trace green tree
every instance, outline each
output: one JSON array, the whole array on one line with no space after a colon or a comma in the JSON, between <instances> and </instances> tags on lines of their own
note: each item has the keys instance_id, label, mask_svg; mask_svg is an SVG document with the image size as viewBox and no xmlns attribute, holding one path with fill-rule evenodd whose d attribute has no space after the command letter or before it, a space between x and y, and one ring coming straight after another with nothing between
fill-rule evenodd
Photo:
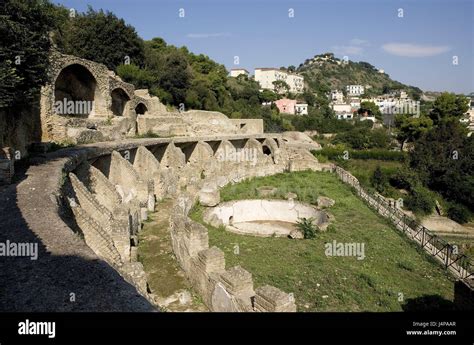
<instances>
[{"instance_id":1,"label":"green tree","mask_svg":"<svg viewBox=\"0 0 474 345\"><path fill-rule=\"evenodd\" d=\"M272 83L276 92L280 94L284 93L288 93L290 89L289 85L284 81L282 80L275 80L277 81L273 81Z\"/></svg>"},{"instance_id":2,"label":"green tree","mask_svg":"<svg viewBox=\"0 0 474 345\"><path fill-rule=\"evenodd\" d=\"M414 150L410 154L409 159L410 167L417 172L423 184L443 195L447 199L460 203L473 210L474 206L474 176L472 172L474 171L474 136L467 137L467 129L457 121L448 121L439 124L415 142Z\"/></svg>"},{"instance_id":3,"label":"green tree","mask_svg":"<svg viewBox=\"0 0 474 345\"><path fill-rule=\"evenodd\" d=\"M461 95L455 95L454 93L450 93L444 92L434 101L433 108L429 115L435 124L452 119L458 119L466 113L469 108L469 101L465 96Z\"/></svg>"},{"instance_id":4,"label":"green tree","mask_svg":"<svg viewBox=\"0 0 474 345\"><path fill-rule=\"evenodd\" d=\"M279 97L276 93L270 90L264 89L260 94L260 98L262 102L271 102L276 101Z\"/></svg>"},{"instance_id":5,"label":"green tree","mask_svg":"<svg viewBox=\"0 0 474 345\"><path fill-rule=\"evenodd\" d=\"M34 99L39 93L40 86L47 80L47 73L49 61L48 57L50 46L48 32L54 28L54 7L48 2L37 0L26 1L18 0L8 0L0 4L0 36L2 42L0 46L0 108L10 107L17 103L26 104Z\"/></svg>"},{"instance_id":6,"label":"green tree","mask_svg":"<svg viewBox=\"0 0 474 345\"><path fill-rule=\"evenodd\" d=\"M156 85L157 80L153 76L151 72L145 69L141 69L141 68L133 64L127 65L119 65L117 68L117 74L125 81L133 84L136 88L140 89L145 88L151 88Z\"/></svg>"},{"instance_id":7,"label":"green tree","mask_svg":"<svg viewBox=\"0 0 474 345\"><path fill-rule=\"evenodd\" d=\"M186 92L191 84L191 79L192 75L187 62L186 57L177 51L172 51L165 57L164 64L162 67L163 71L160 77L159 84L161 88L172 96L172 101L175 106L185 102Z\"/></svg>"},{"instance_id":8,"label":"green tree","mask_svg":"<svg viewBox=\"0 0 474 345\"><path fill-rule=\"evenodd\" d=\"M365 112L367 112L369 116L374 116L378 119L381 119L382 115L382 114L379 108L375 103L368 101L363 101L365 102L361 102L360 109L359 107L358 113L361 114Z\"/></svg>"},{"instance_id":9,"label":"green tree","mask_svg":"<svg viewBox=\"0 0 474 345\"><path fill-rule=\"evenodd\" d=\"M382 171L380 167L381 166L377 166L373 173L372 177L371 178L371 182L374 188L380 193L384 193L388 185L388 180L387 178Z\"/></svg>"},{"instance_id":10,"label":"green tree","mask_svg":"<svg viewBox=\"0 0 474 345\"><path fill-rule=\"evenodd\" d=\"M143 66L144 62L144 45L142 40L138 35L133 27L127 24L112 13L101 10L97 11L89 7L86 13L78 13L75 17L70 17L62 23L57 31L61 34L55 36L56 43L59 49L65 53L77 56L105 64L110 70L115 70L119 65L130 62L139 66Z\"/></svg>"},{"instance_id":11,"label":"green tree","mask_svg":"<svg viewBox=\"0 0 474 345\"><path fill-rule=\"evenodd\" d=\"M407 115L397 115L395 119L395 124L397 128L396 132L397 138L401 143L401 149L403 149L405 142L412 142L420 138L423 134L427 133L431 129L433 125L433 121L429 117L423 116L418 117L414 117Z\"/></svg>"}]
</instances>

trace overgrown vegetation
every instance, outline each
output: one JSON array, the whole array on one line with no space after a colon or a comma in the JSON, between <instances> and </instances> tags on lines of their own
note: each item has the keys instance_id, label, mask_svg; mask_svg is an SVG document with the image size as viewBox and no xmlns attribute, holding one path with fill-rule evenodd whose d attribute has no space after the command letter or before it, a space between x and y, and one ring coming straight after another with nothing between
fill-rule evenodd
<instances>
[{"instance_id":1,"label":"overgrown vegetation","mask_svg":"<svg viewBox=\"0 0 474 345\"><path fill-rule=\"evenodd\" d=\"M48 34L54 27L54 6L44 1L32 1L10 0L0 2L0 35L2 42L0 46L0 108L6 108L15 106L19 103L26 104L34 100L39 93L40 86L46 81L49 62L48 57L50 46Z\"/></svg>"},{"instance_id":2,"label":"overgrown vegetation","mask_svg":"<svg viewBox=\"0 0 474 345\"><path fill-rule=\"evenodd\" d=\"M318 230L316 225L314 223L314 218L304 218L304 217L300 219L299 218L296 224L297 229L299 229L303 235L304 239L312 239L316 237L316 234Z\"/></svg>"},{"instance_id":3,"label":"overgrown vegetation","mask_svg":"<svg viewBox=\"0 0 474 345\"><path fill-rule=\"evenodd\" d=\"M312 152L322 162L332 160L353 173L366 188L371 188L388 197L404 199L406 208L421 216L429 214L434 211L435 201L439 201L447 211L447 217L464 224L471 220L474 210L474 137L468 137L466 126L458 121L468 108L466 97L443 92L432 104L432 109L423 108L419 118L406 115L397 116L395 124L395 135L403 148L405 143L410 142L413 148L408 153L394 150L391 137L385 129L373 130L362 127L352 126L344 132L336 134L332 139L323 138L323 150ZM395 168L389 161L401 162Z\"/></svg>"},{"instance_id":4,"label":"overgrown vegetation","mask_svg":"<svg viewBox=\"0 0 474 345\"><path fill-rule=\"evenodd\" d=\"M349 61L339 64L336 62L343 62L339 59L334 57L333 53L324 53L313 57L329 57L330 59L320 64L310 64L310 58L298 67L297 72L302 73L312 89L324 90L324 92L329 92L330 90L337 89L341 90L345 93L346 86L351 84L370 85L370 88L365 91L365 96L371 96L401 90L406 90L413 99L418 100L423 92L419 88L402 84L402 83L390 79L389 75L385 73L379 73L378 69L369 63L361 61L357 62Z\"/></svg>"}]
</instances>

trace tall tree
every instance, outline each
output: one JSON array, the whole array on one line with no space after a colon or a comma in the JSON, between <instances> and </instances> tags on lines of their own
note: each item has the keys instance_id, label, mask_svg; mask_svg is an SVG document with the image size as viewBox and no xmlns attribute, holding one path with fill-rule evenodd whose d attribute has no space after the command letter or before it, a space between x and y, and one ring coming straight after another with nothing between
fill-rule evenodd
<instances>
[{"instance_id":1,"label":"tall tree","mask_svg":"<svg viewBox=\"0 0 474 345\"><path fill-rule=\"evenodd\" d=\"M57 47L63 52L105 64L110 70L116 70L117 66L126 63L132 63L139 66L144 66L144 45L142 40L131 25L127 25L123 19L119 19L115 14L101 10L97 11L89 7L86 13L79 13L63 22L59 31L63 34L56 39Z\"/></svg>"},{"instance_id":2,"label":"tall tree","mask_svg":"<svg viewBox=\"0 0 474 345\"><path fill-rule=\"evenodd\" d=\"M458 119L466 113L469 108L469 101L465 96L461 95L457 95L453 93L448 93L443 93L434 101L433 108L429 115L435 124L448 120L452 118Z\"/></svg>"},{"instance_id":3,"label":"tall tree","mask_svg":"<svg viewBox=\"0 0 474 345\"><path fill-rule=\"evenodd\" d=\"M447 198L461 203L473 210L474 206L474 176L472 172L474 171L474 136L468 137L466 128L457 121L447 121L439 124L415 142L415 148L410 154L410 167L416 171L424 184L437 191Z\"/></svg>"},{"instance_id":4,"label":"tall tree","mask_svg":"<svg viewBox=\"0 0 474 345\"><path fill-rule=\"evenodd\" d=\"M401 149L403 149L404 144L407 142L412 142L420 138L423 134L428 132L433 126L433 121L429 117L423 116L418 117L414 117L407 115L398 115L395 120L395 124L397 128L397 138L401 143Z\"/></svg>"},{"instance_id":5,"label":"tall tree","mask_svg":"<svg viewBox=\"0 0 474 345\"><path fill-rule=\"evenodd\" d=\"M39 92L40 85L46 82L48 65L48 52L50 47L49 32L54 26L53 6L47 2L39 0L7 0L0 3L0 35L2 42L0 46L0 108L9 107L16 103L29 103Z\"/></svg>"}]
</instances>

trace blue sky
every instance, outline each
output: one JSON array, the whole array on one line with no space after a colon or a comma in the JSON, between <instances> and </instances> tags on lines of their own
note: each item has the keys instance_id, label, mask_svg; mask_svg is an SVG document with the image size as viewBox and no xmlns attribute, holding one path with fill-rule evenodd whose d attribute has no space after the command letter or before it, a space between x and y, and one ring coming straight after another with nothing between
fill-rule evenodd
<instances>
[{"instance_id":1,"label":"blue sky","mask_svg":"<svg viewBox=\"0 0 474 345\"><path fill-rule=\"evenodd\" d=\"M133 26L142 38L163 37L168 43L178 46L186 45L191 52L205 54L228 68L245 68L251 72L257 67L276 67L292 65L296 66L317 54L330 51L340 58L345 56L354 61L366 61L379 68L383 68L393 79L428 90L467 93L474 92L474 0L315 0L76 0L52 0L81 12L86 10L88 4L97 9L110 10ZM234 56L239 56L239 66L234 65ZM180 9L184 9L184 17L179 17ZM453 64L453 56L457 56L458 64ZM399 9L403 9L403 16L399 17ZM293 8L294 17L288 16Z\"/></svg>"}]
</instances>

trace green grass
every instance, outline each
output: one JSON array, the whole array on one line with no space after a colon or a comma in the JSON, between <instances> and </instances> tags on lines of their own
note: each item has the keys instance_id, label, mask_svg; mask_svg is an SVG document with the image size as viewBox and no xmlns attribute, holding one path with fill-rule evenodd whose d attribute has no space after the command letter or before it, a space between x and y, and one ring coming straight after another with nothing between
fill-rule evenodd
<instances>
[{"instance_id":1,"label":"green grass","mask_svg":"<svg viewBox=\"0 0 474 345\"><path fill-rule=\"evenodd\" d=\"M469 258L474 258L474 240L472 237L454 236L444 235L440 235L440 238L441 237L451 244L459 246L458 247L458 252L465 255L471 257Z\"/></svg>"},{"instance_id":2,"label":"green grass","mask_svg":"<svg viewBox=\"0 0 474 345\"><path fill-rule=\"evenodd\" d=\"M402 167L403 163L396 161L372 160L353 159L349 159L349 160L341 162L343 167L357 178L363 187L375 191L371 183L371 178L378 165L384 174L384 175L389 176L394 175L397 169ZM384 196L393 198L397 199L401 197L406 197L395 188L387 185L387 190L384 194Z\"/></svg>"},{"instance_id":3,"label":"green grass","mask_svg":"<svg viewBox=\"0 0 474 345\"><path fill-rule=\"evenodd\" d=\"M315 239L295 240L273 237L267 238L239 235L208 226L211 246L215 245L225 252L227 269L238 264L252 273L256 287L267 284L273 285L285 291L294 293L299 311L401 311L406 303L418 302L429 296L436 296L450 304L453 298L453 282L441 267L390 225L387 221L376 214L354 195L350 189L330 173L321 173L309 172L287 173L249 180L223 188L220 195L223 201L239 199L258 198L256 188L262 186L275 186L279 190L273 197L280 198L290 191L297 194L299 200L314 203L319 195L327 196L336 200L336 204L329 210L336 218L327 232L318 233ZM329 257L325 255L325 243L334 241L341 242L356 242L365 244L365 260L358 260L354 257ZM193 219L202 221L203 206L197 205L191 213ZM239 245L239 255L234 254L235 245ZM398 301L399 293L403 294L403 302Z\"/></svg>"},{"instance_id":4,"label":"green grass","mask_svg":"<svg viewBox=\"0 0 474 345\"><path fill-rule=\"evenodd\" d=\"M138 255L139 261L143 264L147 277L148 286L152 293L162 298L165 298L180 290L187 290L191 293L193 302L190 306L196 311L203 311L207 310L199 296L194 292L189 281L185 277L174 255L171 242L171 238L169 230L169 215L171 211L172 203L171 199L166 199L155 205L159 212L150 213L148 218L145 222L139 236ZM178 303L174 303L161 310L178 311L182 311L189 306L182 306Z\"/></svg>"}]
</instances>

